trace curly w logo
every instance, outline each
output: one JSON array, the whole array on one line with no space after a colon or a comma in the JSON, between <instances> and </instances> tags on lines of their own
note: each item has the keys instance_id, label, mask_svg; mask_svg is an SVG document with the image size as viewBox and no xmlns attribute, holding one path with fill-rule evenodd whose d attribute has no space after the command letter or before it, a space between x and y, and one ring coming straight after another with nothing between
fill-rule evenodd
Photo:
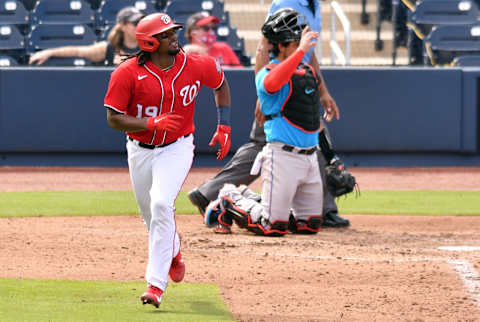
<instances>
[{"instance_id":1,"label":"curly w logo","mask_svg":"<svg viewBox=\"0 0 480 322\"><path fill-rule=\"evenodd\" d=\"M190 105L198 94L200 87L200 81L197 80L194 85L187 85L180 90L180 95L183 99L183 105L186 106Z\"/></svg>"}]
</instances>

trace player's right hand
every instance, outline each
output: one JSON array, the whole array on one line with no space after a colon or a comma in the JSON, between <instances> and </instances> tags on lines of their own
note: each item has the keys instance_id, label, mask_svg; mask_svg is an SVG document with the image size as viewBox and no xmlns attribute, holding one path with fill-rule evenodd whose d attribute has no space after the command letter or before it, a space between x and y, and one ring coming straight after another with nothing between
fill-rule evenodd
<instances>
[{"instance_id":1,"label":"player's right hand","mask_svg":"<svg viewBox=\"0 0 480 322\"><path fill-rule=\"evenodd\" d=\"M37 64L35 65L41 65L51 57L50 52L48 49L46 50L39 51L30 56L29 60L29 64L31 65L35 63Z\"/></svg>"},{"instance_id":2,"label":"player's right hand","mask_svg":"<svg viewBox=\"0 0 480 322\"><path fill-rule=\"evenodd\" d=\"M216 131L209 144L209 146L214 146L217 142L220 146L220 148L217 154L217 160L221 160L228 154L231 144L231 127L226 125L219 124Z\"/></svg>"},{"instance_id":3,"label":"player's right hand","mask_svg":"<svg viewBox=\"0 0 480 322\"><path fill-rule=\"evenodd\" d=\"M315 47L316 44L319 36L318 32L310 31L309 30L309 26L305 27L302 33L299 45L299 49L306 53L307 52L313 47Z\"/></svg>"},{"instance_id":4,"label":"player's right hand","mask_svg":"<svg viewBox=\"0 0 480 322\"><path fill-rule=\"evenodd\" d=\"M257 100L255 111L255 115L256 121L260 124L258 125L264 126L266 119L265 115L261 112L260 103L258 99Z\"/></svg>"},{"instance_id":5,"label":"player's right hand","mask_svg":"<svg viewBox=\"0 0 480 322\"><path fill-rule=\"evenodd\" d=\"M183 116L175 114L164 114L154 117L149 117L147 120L147 129L152 130L156 130L175 131L179 129L182 125L181 121L183 120Z\"/></svg>"}]
</instances>

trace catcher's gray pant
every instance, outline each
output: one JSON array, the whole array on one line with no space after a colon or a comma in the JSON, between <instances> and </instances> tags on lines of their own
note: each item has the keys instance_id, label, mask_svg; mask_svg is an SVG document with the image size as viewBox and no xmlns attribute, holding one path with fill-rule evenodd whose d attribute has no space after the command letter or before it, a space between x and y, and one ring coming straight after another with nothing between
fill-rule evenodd
<instances>
[{"instance_id":1,"label":"catcher's gray pant","mask_svg":"<svg viewBox=\"0 0 480 322\"><path fill-rule=\"evenodd\" d=\"M266 143L250 142L241 146L236 152L232 158L216 176L203 183L198 189L210 202L217 199L219 191L225 183L231 183L237 186L242 184L249 185L260 176L258 175L254 176L249 174L257 155L262 150ZM338 213L338 209L334 198L325 186L325 171L326 161L321 151L317 151L318 161L323 184L323 215L332 212Z\"/></svg>"},{"instance_id":2,"label":"catcher's gray pant","mask_svg":"<svg viewBox=\"0 0 480 322\"><path fill-rule=\"evenodd\" d=\"M261 162L261 175L263 180L262 189L262 198L261 203L263 211L254 218L252 213L252 221L257 224L260 216L266 219L271 223L280 222L288 222L290 214L290 208L294 210L296 218L307 221L312 217L321 217L322 213L323 200L322 181L318 166L317 156L313 154L308 155L304 154L300 154L296 152L297 148L293 151L286 151L283 149L284 143L278 142L273 142L266 145L259 156L258 162ZM259 165L256 162L254 169Z\"/></svg>"}]
</instances>

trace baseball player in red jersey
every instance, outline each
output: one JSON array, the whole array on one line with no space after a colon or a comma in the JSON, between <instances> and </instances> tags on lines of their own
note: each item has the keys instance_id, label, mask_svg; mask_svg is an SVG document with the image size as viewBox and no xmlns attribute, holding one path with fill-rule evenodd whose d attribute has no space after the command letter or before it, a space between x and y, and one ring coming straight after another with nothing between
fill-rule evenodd
<instances>
[{"instance_id":1,"label":"baseball player in red jersey","mask_svg":"<svg viewBox=\"0 0 480 322\"><path fill-rule=\"evenodd\" d=\"M184 278L185 268L180 250L180 241L174 216L174 202L191 167L194 153L193 135L195 128L193 120L195 99L203 85L213 89L217 106L219 121L217 129L209 145L219 144L218 160L222 159L228 153L230 146L230 90L221 67L211 57L186 54L180 49L176 33L182 26L173 22L169 16L163 13L156 13L144 17L139 23L136 29L136 37L141 51L120 64L112 74L104 102L107 112L107 119L110 127L126 132L129 171L138 207L149 232L148 243L148 262L146 271L147 291L140 297L143 304L148 303L158 307L168 282L168 275L175 282L180 282Z\"/></svg>"}]
</instances>

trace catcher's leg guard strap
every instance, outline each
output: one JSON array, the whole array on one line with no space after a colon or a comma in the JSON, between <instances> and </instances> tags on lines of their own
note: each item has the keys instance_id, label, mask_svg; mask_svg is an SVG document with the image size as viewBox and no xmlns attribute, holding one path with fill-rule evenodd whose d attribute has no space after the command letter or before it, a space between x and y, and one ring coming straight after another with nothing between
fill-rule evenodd
<instances>
[{"instance_id":1,"label":"catcher's leg guard strap","mask_svg":"<svg viewBox=\"0 0 480 322\"><path fill-rule=\"evenodd\" d=\"M247 212L235 205L233 201L230 198L226 197L222 197L223 206L226 211L230 216L236 223L240 228L246 228L251 220L250 216Z\"/></svg>"},{"instance_id":2,"label":"catcher's leg guard strap","mask_svg":"<svg viewBox=\"0 0 480 322\"><path fill-rule=\"evenodd\" d=\"M227 211L225 211L221 213L218 218L218 222L222 225L226 226L231 227L233 223L233 219L229 212Z\"/></svg>"},{"instance_id":3,"label":"catcher's leg guard strap","mask_svg":"<svg viewBox=\"0 0 480 322\"><path fill-rule=\"evenodd\" d=\"M301 234L314 234L320 231L322 222L322 216L312 216L304 220L298 220L291 214L289 218L288 228L292 233Z\"/></svg>"}]
</instances>

